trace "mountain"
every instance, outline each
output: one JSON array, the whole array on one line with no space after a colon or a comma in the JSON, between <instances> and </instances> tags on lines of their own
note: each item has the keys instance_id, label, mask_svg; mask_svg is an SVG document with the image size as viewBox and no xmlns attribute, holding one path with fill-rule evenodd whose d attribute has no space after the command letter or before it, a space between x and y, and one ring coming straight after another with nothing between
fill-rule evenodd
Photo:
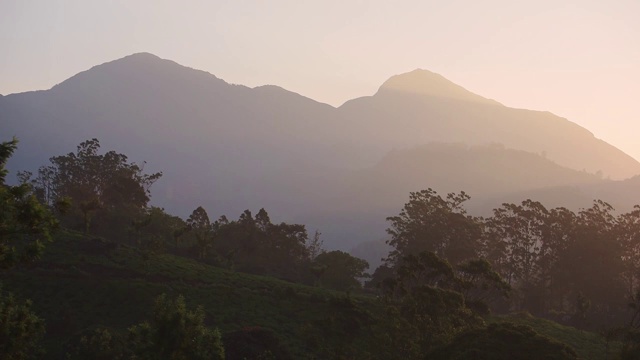
<instances>
[{"instance_id":1,"label":"mountain","mask_svg":"<svg viewBox=\"0 0 640 360\"><path fill-rule=\"evenodd\" d=\"M332 118L333 108L275 86L252 88L229 84L208 73L184 67L149 54L135 54L122 59L103 64L81 73L48 90L7 96L0 111L2 134L16 134L22 142L10 167L34 167L45 162L50 156L70 152L84 139L99 138L106 149L115 149L132 157L135 162L147 161L148 171L164 171L164 177L155 190L158 203L182 214L209 200L201 194L214 193L214 213L228 212L235 213L269 200L277 201L286 198L286 188L280 180L281 173L332 165L335 158L348 158L348 152L340 150L342 146L333 142L330 131L338 125ZM255 194L254 202L242 200Z\"/></svg>"},{"instance_id":2,"label":"mountain","mask_svg":"<svg viewBox=\"0 0 640 360\"><path fill-rule=\"evenodd\" d=\"M510 108L472 93L436 74L423 70L418 70L395 76L383 84L375 95L356 99L347 102L338 109L344 119L353 119L352 128L367 128L365 136L377 142L398 147L414 146L434 141L472 144L500 143L506 147L541 154L563 166L593 173L600 171L613 179L625 179L640 173L640 163L613 146L597 138L589 131L572 122L547 112Z\"/></svg>"},{"instance_id":3,"label":"mountain","mask_svg":"<svg viewBox=\"0 0 640 360\"><path fill-rule=\"evenodd\" d=\"M323 233L335 237L341 234L347 234L351 237L361 235L364 239L373 240L381 238L388 224L381 220L399 213L403 204L408 201L410 192L431 188L443 196L451 192L464 191L472 197L466 207L472 213L478 215L491 215L490 210L507 201L518 203L529 198L554 206L580 207L589 206L591 202L590 194L599 194L594 190L597 186L607 189L618 182L603 179L596 175L563 167L539 155L507 148L499 144L470 146L463 144L441 143L432 143L415 148L391 151L373 166L348 173L339 181L333 196L315 201L314 214L324 213ZM583 187L585 191L579 193L578 201L572 197L548 196L555 188L570 194L579 187ZM567 204L554 202L555 198L567 200Z\"/></svg>"},{"instance_id":4,"label":"mountain","mask_svg":"<svg viewBox=\"0 0 640 360\"><path fill-rule=\"evenodd\" d=\"M393 76L382 84L378 92L379 96L387 96L395 94L408 95L419 95L425 97L439 98L443 100L454 100L473 103L493 105L502 105L496 101L485 98L469 91L458 85L453 83L442 76L442 75L421 69L417 69L408 73Z\"/></svg>"},{"instance_id":5,"label":"mountain","mask_svg":"<svg viewBox=\"0 0 640 360\"><path fill-rule=\"evenodd\" d=\"M351 100L336 108L272 85L253 88L230 84L209 73L191 68L143 52L93 67L70 78L48 90L0 96L0 141L15 134L20 140L19 148L9 164L10 170L34 170L52 156L71 152L84 139L99 138L104 150L115 150L144 165L147 172L163 171L163 178L154 186L152 203L184 217L201 204L213 219L222 214L235 217L247 208L256 211L263 206L280 221L307 223L309 230L321 229L329 246L347 249L364 240L376 240L384 236L385 218L398 212L410 192L431 187L441 193L464 190L474 197L475 204L491 203L492 199L534 191L542 194L549 189L580 187L579 193L586 198L607 193L609 186L620 187L620 197L635 201L635 181L624 185L600 178L625 179L640 174L640 162L594 136L588 130L550 113L510 108L470 92L435 73L419 70L389 78L374 95Z\"/></svg>"}]
</instances>

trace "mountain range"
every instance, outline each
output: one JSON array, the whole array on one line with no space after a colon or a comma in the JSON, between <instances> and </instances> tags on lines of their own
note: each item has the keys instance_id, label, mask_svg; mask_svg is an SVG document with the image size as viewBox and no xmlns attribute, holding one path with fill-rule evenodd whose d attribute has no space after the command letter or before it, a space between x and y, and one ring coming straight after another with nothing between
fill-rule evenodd
<instances>
[{"instance_id":1,"label":"mountain range","mask_svg":"<svg viewBox=\"0 0 640 360\"><path fill-rule=\"evenodd\" d=\"M275 219L308 224L309 230L320 229L328 247L347 249L364 241L384 238L385 218L399 213L410 192L430 188L442 193L464 190L472 196L469 210L484 215L504 201L540 200L549 206L584 207L598 197L625 211L639 202L640 163L577 124L547 112L511 108L471 92L428 70L417 70L389 78L373 96L360 97L335 108L273 85L252 88L228 83L207 72L189 68L147 53L140 53L99 65L80 73L47 90L0 96L0 141L15 135L20 139L20 147L8 165L10 170L33 170L46 163L49 157L74 151L77 144L89 138L99 138L104 149L122 152L139 164L146 160L145 171L163 171L164 177L153 187L153 203L183 217L202 204L214 218L221 214L236 217L245 209L266 208Z\"/></svg>"}]
</instances>

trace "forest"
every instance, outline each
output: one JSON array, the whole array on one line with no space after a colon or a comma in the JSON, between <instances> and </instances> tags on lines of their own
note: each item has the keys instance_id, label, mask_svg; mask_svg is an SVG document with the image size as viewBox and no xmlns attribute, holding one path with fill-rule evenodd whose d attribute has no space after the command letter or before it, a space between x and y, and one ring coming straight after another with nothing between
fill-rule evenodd
<instances>
[{"instance_id":1,"label":"forest","mask_svg":"<svg viewBox=\"0 0 640 360\"><path fill-rule=\"evenodd\" d=\"M503 204L486 217L470 216L465 206L471 197L463 191L441 195L427 186L408 194L408 202L387 218L389 252L380 267L371 270L368 263L343 251L325 249L320 230L310 234L304 224L273 223L266 209L246 210L236 218L224 216L214 219L198 204L186 220L150 205L152 185L164 174L145 172L144 164L131 163L126 155L113 151L103 152L97 138L81 142L75 152L54 156L36 172L18 172L18 183L11 186L5 165L19 144L17 139L0 144L0 356L4 359L530 359L640 359L640 205L626 213L617 212L605 199L593 201L592 206L575 211L564 208L548 208L533 199Z\"/></svg>"}]
</instances>

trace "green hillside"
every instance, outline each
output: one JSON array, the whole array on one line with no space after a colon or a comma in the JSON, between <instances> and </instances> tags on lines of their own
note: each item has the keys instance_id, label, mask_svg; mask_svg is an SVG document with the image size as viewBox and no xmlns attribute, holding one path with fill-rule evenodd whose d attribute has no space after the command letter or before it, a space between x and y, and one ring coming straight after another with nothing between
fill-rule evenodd
<instances>
[{"instance_id":1,"label":"green hillside","mask_svg":"<svg viewBox=\"0 0 640 360\"><path fill-rule=\"evenodd\" d=\"M84 332L99 326L122 332L131 325L149 318L154 300L159 294L166 293L171 296L184 295L189 306L203 305L209 325L220 329L222 333L254 327L272 330L297 358L303 358L306 351L304 339L305 325L320 321L334 312L331 300L344 298L344 293L290 283L273 278L244 274L213 267L192 260L171 255L152 255L125 245L119 245L97 238L86 237L77 233L63 233L48 247L42 259L34 263L2 274L4 286L21 297L33 300L35 312L47 321L47 358L60 358L74 339ZM509 316L505 317L492 317L489 322L509 321L530 326L538 332L570 345L585 359L608 359L604 339L599 335L559 325L550 321L528 317ZM352 300L362 308L376 313L377 302L372 295L350 295Z\"/></svg>"},{"instance_id":2,"label":"green hillside","mask_svg":"<svg viewBox=\"0 0 640 360\"><path fill-rule=\"evenodd\" d=\"M99 326L122 330L149 317L154 299L163 292L173 296L184 295L189 306L202 305L206 311L208 323L224 332L251 327L260 327L273 330L289 348L298 353L304 352L300 336L301 329L305 324L324 318L328 312L329 300L344 296L344 294L323 289L299 285L272 278L233 272L205 265L196 261L171 255L148 255L136 249L73 233L67 233L60 236L50 245L42 259L28 266L1 275L6 288L23 298L32 299L36 313L47 321L48 354L60 354L69 340L82 331ZM354 297L355 302L373 305L372 298Z\"/></svg>"},{"instance_id":3,"label":"green hillside","mask_svg":"<svg viewBox=\"0 0 640 360\"><path fill-rule=\"evenodd\" d=\"M526 313L522 314L514 314L506 316L495 316L490 318L488 322L508 322L520 325L526 325L531 327L541 334L555 339L572 347L577 353L581 359L589 360L606 359L615 359L614 355L618 353L620 349L620 343L616 342L607 342L604 337L598 334L581 330L568 326L564 326L552 321L540 318L534 317Z\"/></svg>"}]
</instances>

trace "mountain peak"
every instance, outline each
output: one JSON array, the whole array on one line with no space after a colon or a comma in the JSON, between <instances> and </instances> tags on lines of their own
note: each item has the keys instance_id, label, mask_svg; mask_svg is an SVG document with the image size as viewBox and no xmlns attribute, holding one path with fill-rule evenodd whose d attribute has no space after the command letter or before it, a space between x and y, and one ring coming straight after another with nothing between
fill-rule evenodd
<instances>
[{"instance_id":1,"label":"mountain peak","mask_svg":"<svg viewBox=\"0 0 640 360\"><path fill-rule=\"evenodd\" d=\"M64 89L83 92L90 88L101 88L110 84L118 84L125 87L133 84L150 86L166 84L202 82L213 80L219 83L226 83L210 73L190 68L147 52L139 52L94 66L88 70L79 73L52 88L59 91Z\"/></svg>"},{"instance_id":2,"label":"mountain peak","mask_svg":"<svg viewBox=\"0 0 640 360\"><path fill-rule=\"evenodd\" d=\"M130 55L124 57L121 59L132 58L138 58L157 59L161 59L158 56L148 52L137 52L139 53L134 53Z\"/></svg>"},{"instance_id":3,"label":"mountain peak","mask_svg":"<svg viewBox=\"0 0 640 360\"><path fill-rule=\"evenodd\" d=\"M158 56L151 53L145 52L140 52L138 53L134 53L115 60L110 61L104 64L115 63L152 63L156 62L171 61L163 59Z\"/></svg>"},{"instance_id":4,"label":"mountain peak","mask_svg":"<svg viewBox=\"0 0 640 360\"><path fill-rule=\"evenodd\" d=\"M402 93L407 94L413 94L422 96L453 99L463 101L497 105L502 105L496 101L477 95L450 81L441 75L424 69L417 69L410 72L393 76L383 83L379 89L378 94Z\"/></svg>"}]
</instances>

